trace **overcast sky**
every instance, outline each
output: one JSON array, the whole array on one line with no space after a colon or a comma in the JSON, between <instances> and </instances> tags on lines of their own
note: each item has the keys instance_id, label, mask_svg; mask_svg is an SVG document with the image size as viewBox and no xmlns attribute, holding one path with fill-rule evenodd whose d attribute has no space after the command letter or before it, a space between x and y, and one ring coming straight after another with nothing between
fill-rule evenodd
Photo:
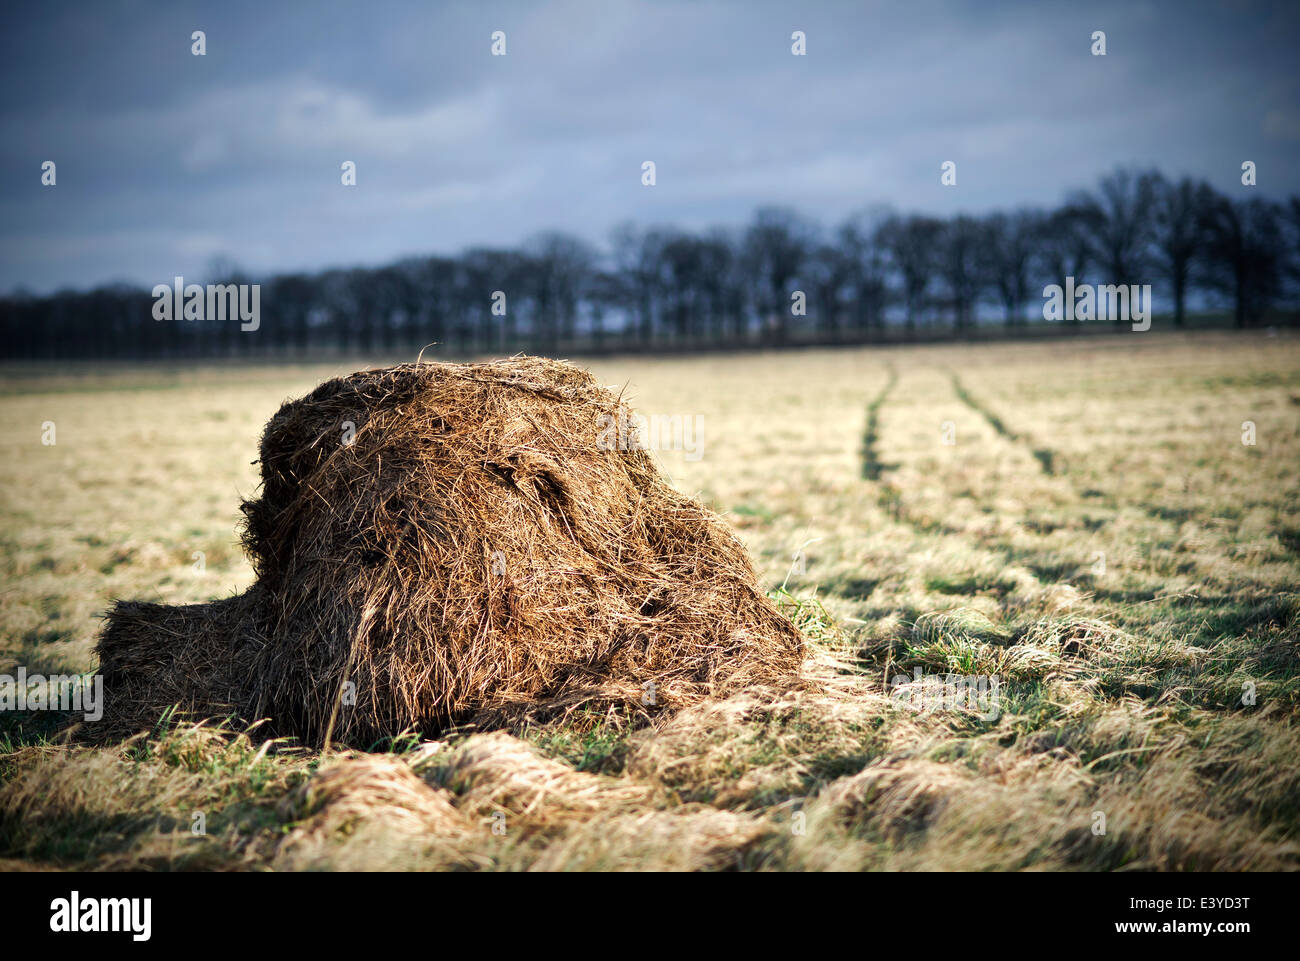
<instances>
[{"instance_id":1,"label":"overcast sky","mask_svg":"<svg viewBox=\"0 0 1300 961\"><path fill-rule=\"evenodd\" d=\"M253 273L385 262L404 255L513 244L541 229L561 228L602 244L614 223L741 224L759 204L787 204L829 225L856 208L882 204L943 214L1054 202L1120 163L1204 177L1226 192L1240 192L1240 162L1257 162L1260 193L1277 197L1300 190L1300 3L804 2L385 2L55 3L5 5L1 26L0 291L20 286L35 292L122 280L150 286L180 274L200 281L213 258L224 255ZM357 187L342 187L340 164L357 163ZM957 186L940 186L940 165L957 163ZM1089 54L1094 30L1106 31L1107 56ZM57 162L57 186L39 183L45 160ZM490 55L494 30L506 32L507 56ZM644 160L657 163L657 186L640 184ZM194 30L206 31L206 57L190 54ZM794 30L806 33L807 56L790 53Z\"/></svg>"}]
</instances>

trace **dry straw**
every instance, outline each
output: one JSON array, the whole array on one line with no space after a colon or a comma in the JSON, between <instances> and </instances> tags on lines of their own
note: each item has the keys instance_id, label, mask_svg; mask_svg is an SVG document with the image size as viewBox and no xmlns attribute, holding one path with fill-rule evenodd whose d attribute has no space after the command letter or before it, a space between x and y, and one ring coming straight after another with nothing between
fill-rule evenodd
<instances>
[{"instance_id":1,"label":"dry straw","mask_svg":"<svg viewBox=\"0 0 1300 961\"><path fill-rule=\"evenodd\" d=\"M193 714L269 718L265 731L319 745L332 739L362 746L409 729L429 733L457 723L497 727L578 710L643 718L758 683L791 685L803 656L802 636L760 591L744 548L718 516L667 485L648 452L600 443L604 424L631 422L627 406L580 368L559 361L522 357L488 364L409 364L336 378L278 410L261 440L262 497L246 504L244 542L258 575L254 587L241 596L183 608L124 602L111 611L99 647L110 728L146 728L172 703Z\"/></svg>"}]
</instances>

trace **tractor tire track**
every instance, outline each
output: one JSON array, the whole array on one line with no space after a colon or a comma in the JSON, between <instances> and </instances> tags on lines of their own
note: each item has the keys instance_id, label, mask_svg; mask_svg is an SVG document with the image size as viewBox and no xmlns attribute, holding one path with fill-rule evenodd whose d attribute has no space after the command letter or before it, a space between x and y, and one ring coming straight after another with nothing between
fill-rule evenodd
<instances>
[{"instance_id":1,"label":"tractor tire track","mask_svg":"<svg viewBox=\"0 0 1300 961\"><path fill-rule=\"evenodd\" d=\"M878 492L877 499L879 507L896 523L905 526L922 535L951 535L959 533L956 529L935 521L917 518L908 511L900 490L887 480L882 480L882 473L898 469L899 463L888 463L881 460L878 448L879 438L879 412L898 382L898 374L894 365L888 365L889 377L884 386L868 405L866 426L864 430L862 452L862 478L876 484Z\"/></svg>"},{"instance_id":2,"label":"tractor tire track","mask_svg":"<svg viewBox=\"0 0 1300 961\"><path fill-rule=\"evenodd\" d=\"M962 402L985 419L988 424L1002 437L1013 443L1027 448L1039 464L1044 474L1048 476L1063 476L1067 471L1064 459L1049 447L1033 447L1032 438L1008 428L1002 420L986 406L974 398L961 382L955 372L949 371L955 393Z\"/></svg>"},{"instance_id":3,"label":"tractor tire track","mask_svg":"<svg viewBox=\"0 0 1300 961\"><path fill-rule=\"evenodd\" d=\"M900 469L901 462L886 462L881 459L880 442L880 416L883 406L895 393L899 379L898 370L889 364L887 382L866 407L866 422L861 450L862 462L861 478L875 484L877 505L888 520L898 528L908 531L916 547L935 543L936 539L959 538L969 542L969 532L932 516L918 513L909 506L906 489L899 487L897 477L884 475ZM995 560L1004 566L1015 562L1009 549L985 544L971 547L974 552ZM847 592L830 585L829 593L857 599L866 599L881 579L858 581L856 588ZM1038 582L1032 571L1023 569L1023 580ZM875 613L882 616L888 612L884 607Z\"/></svg>"},{"instance_id":4,"label":"tractor tire track","mask_svg":"<svg viewBox=\"0 0 1300 961\"><path fill-rule=\"evenodd\" d=\"M897 370L890 364L889 369L889 377L885 385L867 407L867 422L863 437L862 458L862 476L869 481L878 482L883 471L897 466L881 462L876 448L879 438L879 409L898 381Z\"/></svg>"},{"instance_id":5,"label":"tractor tire track","mask_svg":"<svg viewBox=\"0 0 1300 961\"><path fill-rule=\"evenodd\" d=\"M1008 428L1000 418L970 394L960 382L956 374L949 371L956 394L967 406L981 415L1000 436L1029 450L1038 462L1044 475L1059 478L1070 490L1075 500L1082 505L1088 501L1085 491L1081 489L1078 476L1070 477L1065 458L1049 448L1033 448L1031 437ZM1138 511L1151 520L1175 528L1190 518L1190 512L1179 509L1172 509L1166 505L1155 505L1122 501L1112 493L1093 503L1097 508L1115 514L1127 508ZM1102 527L1108 521L1102 520Z\"/></svg>"}]
</instances>

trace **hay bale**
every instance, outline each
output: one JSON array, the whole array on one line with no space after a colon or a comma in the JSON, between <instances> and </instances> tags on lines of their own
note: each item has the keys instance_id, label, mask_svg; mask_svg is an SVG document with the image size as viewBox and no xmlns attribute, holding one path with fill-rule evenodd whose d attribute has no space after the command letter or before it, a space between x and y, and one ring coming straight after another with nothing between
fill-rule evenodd
<instances>
[{"instance_id":1,"label":"hay bale","mask_svg":"<svg viewBox=\"0 0 1300 961\"><path fill-rule=\"evenodd\" d=\"M761 683L791 684L802 657L802 636L759 590L745 550L718 516L667 485L648 452L601 442L610 418L629 420L632 412L584 370L562 362L524 357L488 364L410 364L340 377L283 406L266 427L261 443L262 496L245 504L244 540L258 583L242 597L182 609L119 603L98 645L110 712L119 723L144 727L172 702L203 714L231 705L243 719L270 718L266 731L317 743L332 738L362 745L409 728L430 733L461 722L495 727L591 705L644 716Z\"/></svg>"},{"instance_id":2,"label":"hay bale","mask_svg":"<svg viewBox=\"0 0 1300 961\"><path fill-rule=\"evenodd\" d=\"M165 709L176 704L206 716L238 716L255 650L266 642L261 628L267 599L260 586L256 585L241 595L205 603L175 606L121 600L105 615L106 625L98 641L99 671L105 678L104 733L131 733L155 725Z\"/></svg>"}]
</instances>

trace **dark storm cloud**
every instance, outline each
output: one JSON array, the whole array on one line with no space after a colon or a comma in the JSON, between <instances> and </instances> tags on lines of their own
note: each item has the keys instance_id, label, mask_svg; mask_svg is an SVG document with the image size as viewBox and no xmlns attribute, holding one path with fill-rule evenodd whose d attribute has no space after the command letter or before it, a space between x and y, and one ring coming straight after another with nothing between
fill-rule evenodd
<instances>
[{"instance_id":1,"label":"dark storm cloud","mask_svg":"<svg viewBox=\"0 0 1300 961\"><path fill-rule=\"evenodd\" d=\"M5 135L0 160L0 288L47 289L121 279L152 285L179 273L199 278L213 257L224 254L253 271L384 261L404 254L513 243L541 228L561 228L599 242L620 219L700 225L743 222L758 204L789 204L829 224L858 207L880 203L941 213L1054 201L1118 164L1152 165L1238 190L1241 160L1257 161L1261 191L1277 196L1300 189L1300 89L1292 62L1300 35L1293 4L986 4L562 3L233 3L215 5L122 3L7 8L0 50L6 73L0 104ZM939 186L942 161L958 162L958 187ZM358 187L339 186L342 161L358 163ZM39 186L43 160L58 162L58 186ZM489 56L490 33L507 32L509 55ZM1107 57L1088 54L1093 30L1107 31ZM790 33L807 32L808 56L790 56ZM657 162L658 186L641 187L640 164ZM191 31L207 34L207 57L190 56Z\"/></svg>"}]
</instances>

